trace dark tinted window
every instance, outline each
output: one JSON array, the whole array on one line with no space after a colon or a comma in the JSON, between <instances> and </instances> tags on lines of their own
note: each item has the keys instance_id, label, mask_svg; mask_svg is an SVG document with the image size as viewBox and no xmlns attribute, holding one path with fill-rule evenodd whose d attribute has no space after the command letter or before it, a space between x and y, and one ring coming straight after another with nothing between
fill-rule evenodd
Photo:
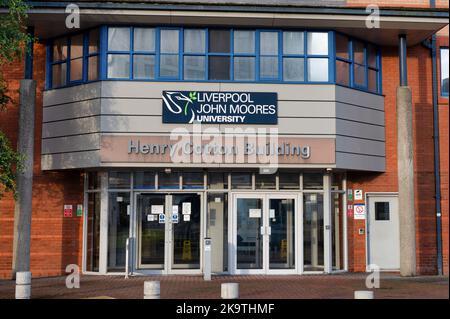
<instances>
[{"instance_id":1,"label":"dark tinted window","mask_svg":"<svg viewBox=\"0 0 450 319\"><path fill-rule=\"evenodd\" d=\"M386 220L390 220L390 213L389 202L376 202L375 205L375 220L379 221Z\"/></svg>"}]
</instances>

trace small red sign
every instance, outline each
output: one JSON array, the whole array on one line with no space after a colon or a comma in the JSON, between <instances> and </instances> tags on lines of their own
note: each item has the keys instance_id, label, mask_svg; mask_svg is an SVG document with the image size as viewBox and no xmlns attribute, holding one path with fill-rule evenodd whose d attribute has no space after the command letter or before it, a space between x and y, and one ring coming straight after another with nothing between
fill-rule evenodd
<instances>
[{"instance_id":1,"label":"small red sign","mask_svg":"<svg viewBox=\"0 0 450 319\"><path fill-rule=\"evenodd\" d=\"M354 217L353 216L353 205L348 205L347 210L347 216L350 218Z\"/></svg>"},{"instance_id":2,"label":"small red sign","mask_svg":"<svg viewBox=\"0 0 450 319\"><path fill-rule=\"evenodd\" d=\"M71 205L64 205L64 217L72 217L73 215L73 206Z\"/></svg>"}]
</instances>

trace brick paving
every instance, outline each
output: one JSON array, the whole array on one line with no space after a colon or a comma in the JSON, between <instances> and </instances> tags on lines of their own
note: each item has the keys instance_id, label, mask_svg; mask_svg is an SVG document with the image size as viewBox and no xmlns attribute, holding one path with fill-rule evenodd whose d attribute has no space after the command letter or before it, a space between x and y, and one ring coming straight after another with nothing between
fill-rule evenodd
<instances>
[{"instance_id":1,"label":"brick paving","mask_svg":"<svg viewBox=\"0 0 450 319\"><path fill-rule=\"evenodd\" d=\"M368 274L360 273L351 274L326 275L280 276L213 276L213 281L205 282L201 276L138 276L125 279L121 276L101 276L85 275L81 276L80 289L66 289L65 284L65 277L40 278L32 280L32 298L40 299L77 298L112 298L143 299L143 282L147 280L161 280L161 299L203 299L220 298L220 283L225 282L240 282L240 298L245 299L307 299L311 298L332 299L338 298L351 299L355 290L365 289L365 279ZM449 278L433 276L426 277L402 278L395 274L381 274L380 289L375 289L375 298L432 298L449 299ZM0 299L14 298L14 280L0 280Z\"/></svg>"}]
</instances>

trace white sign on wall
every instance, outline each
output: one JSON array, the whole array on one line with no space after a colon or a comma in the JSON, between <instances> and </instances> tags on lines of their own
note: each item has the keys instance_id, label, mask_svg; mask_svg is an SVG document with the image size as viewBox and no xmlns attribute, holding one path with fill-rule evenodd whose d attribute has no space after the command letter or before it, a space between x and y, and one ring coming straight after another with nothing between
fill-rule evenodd
<instances>
[{"instance_id":1,"label":"white sign on wall","mask_svg":"<svg viewBox=\"0 0 450 319\"><path fill-rule=\"evenodd\" d=\"M365 204L355 204L353 205L354 209L354 217L355 221L357 219L363 220L366 219L366 209Z\"/></svg>"},{"instance_id":2,"label":"white sign on wall","mask_svg":"<svg viewBox=\"0 0 450 319\"><path fill-rule=\"evenodd\" d=\"M357 200L363 200L363 191L360 189L355 189L354 192L354 199Z\"/></svg>"}]
</instances>

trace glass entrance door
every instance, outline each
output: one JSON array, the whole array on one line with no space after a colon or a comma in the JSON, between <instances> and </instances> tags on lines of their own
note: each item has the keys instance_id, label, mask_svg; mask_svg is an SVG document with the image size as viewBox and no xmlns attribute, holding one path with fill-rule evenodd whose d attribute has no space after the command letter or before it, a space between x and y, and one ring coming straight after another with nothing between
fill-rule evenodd
<instances>
[{"instance_id":1,"label":"glass entrance door","mask_svg":"<svg viewBox=\"0 0 450 319\"><path fill-rule=\"evenodd\" d=\"M296 230L297 220L296 216L298 195L280 195L275 196L267 194L236 194L234 198L233 223L234 236L231 254L234 254L234 264L233 271L238 274L289 273L295 273L297 268L297 257L296 248L297 234Z\"/></svg>"},{"instance_id":2,"label":"glass entrance door","mask_svg":"<svg viewBox=\"0 0 450 319\"><path fill-rule=\"evenodd\" d=\"M136 195L136 214L138 219L137 246L137 269L143 269L154 270L163 273L171 273L175 271L192 270L200 270L201 216L201 195L188 193L172 194L144 193L140 193Z\"/></svg>"}]
</instances>

